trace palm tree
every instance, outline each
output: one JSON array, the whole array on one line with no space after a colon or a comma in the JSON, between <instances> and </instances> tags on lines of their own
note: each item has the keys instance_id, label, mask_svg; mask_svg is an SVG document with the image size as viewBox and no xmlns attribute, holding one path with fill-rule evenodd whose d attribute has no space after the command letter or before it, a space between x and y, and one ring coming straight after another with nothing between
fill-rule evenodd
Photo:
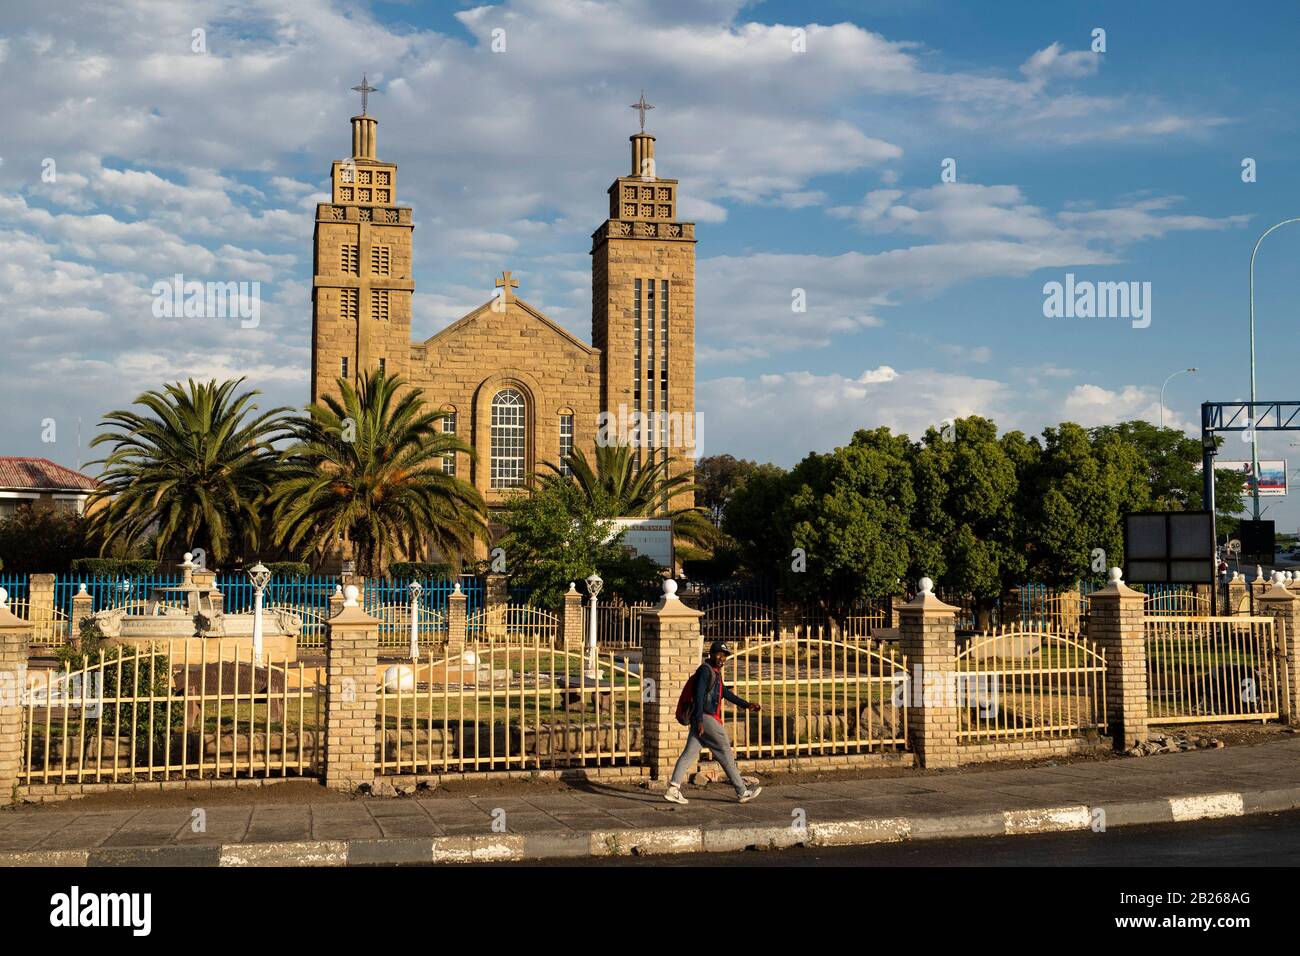
<instances>
[{"instance_id":1,"label":"palm tree","mask_svg":"<svg viewBox=\"0 0 1300 956\"><path fill-rule=\"evenodd\" d=\"M96 436L90 446L111 442L113 449L107 457L91 463L104 465L100 488L90 496L92 503L105 501L105 507L92 511L92 532L100 537L102 554L116 542L130 548L153 532L155 556L199 545L219 564L239 548L257 548L260 538L260 512L274 479L278 459L271 444L289 434L288 408L276 407L254 417L256 390L237 392L242 380L174 383L144 393L134 402L146 411L118 410L108 413L100 425L111 429Z\"/></svg>"},{"instance_id":2,"label":"palm tree","mask_svg":"<svg viewBox=\"0 0 1300 956\"><path fill-rule=\"evenodd\" d=\"M455 561L472 552L475 539L488 539L484 501L472 484L443 472L442 458L455 452L472 453L472 449L454 435L441 432L441 422L449 413L425 409L420 389L406 388L402 378L375 372L365 375L358 388L338 378L340 397L326 396L321 404L312 405L296 430L296 443L282 454L286 472L273 493L275 540L296 552L304 546L323 556L342 541L350 542L360 575L376 575L398 550L416 560L433 548Z\"/></svg>"},{"instance_id":3,"label":"palm tree","mask_svg":"<svg viewBox=\"0 0 1300 956\"><path fill-rule=\"evenodd\" d=\"M708 546L716 539L716 531L707 518L705 509L696 506L671 508L672 498L700 491L691 471L670 474L676 460L650 454L647 460L637 463L632 445L624 444L598 445L592 462L582 450L575 449L565 460L573 481L596 512L607 517L669 517L673 519L674 535L693 544ZM564 476L562 468L547 461L546 466L557 475Z\"/></svg>"}]
</instances>

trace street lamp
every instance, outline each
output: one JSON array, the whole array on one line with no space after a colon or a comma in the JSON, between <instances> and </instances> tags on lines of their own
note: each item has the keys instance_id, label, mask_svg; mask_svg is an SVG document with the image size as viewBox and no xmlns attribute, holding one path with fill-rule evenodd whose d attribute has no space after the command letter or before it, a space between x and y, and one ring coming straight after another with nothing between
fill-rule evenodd
<instances>
[{"instance_id":1,"label":"street lamp","mask_svg":"<svg viewBox=\"0 0 1300 956\"><path fill-rule=\"evenodd\" d=\"M423 589L418 581L412 581L408 587L411 598L410 619L410 656L413 661L417 661L419 656L418 639L418 630L419 598Z\"/></svg>"},{"instance_id":2,"label":"street lamp","mask_svg":"<svg viewBox=\"0 0 1300 956\"><path fill-rule=\"evenodd\" d=\"M1187 373L1194 373L1200 370L1196 367L1191 367L1178 370L1170 374L1164 381L1160 390L1160 405L1159 418L1160 428L1163 428L1164 394L1165 388L1170 380L1180 374Z\"/></svg>"},{"instance_id":3,"label":"street lamp","mask_svg":"<svg viewBox=\"0 0 1300 956\"><path fill-rule=\"evenodd\" d=\"M1300 222L1300 217L1293 217L1277 223L1265 231L1257 241L1251 255L1249 272L1250 316L1250 385L1251 417L1252 475L1258 477L1259 471L1257 432L1254 419L1255 411L1253 404L1256 400L1255 337L1254 272L1255 258L1260 245L1265 237L1282 226L1291 223ZM1253 517L1257 522L1260 518L1259 492L1257 479L1253 491Z\"/></svg>"},{"instance_id":4,"label":"street lamp","mask_svg":"<svg viewBox=\"0 0 1300 956\"><path fill-rule=\"evenodd\" d=\"M263 627L262 610L263 592L271 577L271 571L259 562L247 572L254 591L253 642L253 655L255 664L260 664L262 660L263 644Z\"/></svg>"},{"instance_id":5,"label":"street lamp","mask_svg":"<svg viewBox=\"0 0 1300 956\"><path fill-rule=\"evenodd\" d=\"M597 612L598 596L603 586L603 580L595 570L585 581L590 595L590 616L589 655L587 675L594 680L598 679L597 656Z\"/></svg>"}]
</instances>

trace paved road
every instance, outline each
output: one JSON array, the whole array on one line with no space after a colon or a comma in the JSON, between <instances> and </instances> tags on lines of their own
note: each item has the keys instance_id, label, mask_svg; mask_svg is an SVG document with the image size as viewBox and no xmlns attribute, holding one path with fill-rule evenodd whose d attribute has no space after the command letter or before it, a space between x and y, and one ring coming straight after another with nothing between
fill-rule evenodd
<instances>
[{"instance_id":1,"label":"paved road","mask_svg":"<svg viewBox=\"0 0 1300 956\"><path fill-rule=\"evenodd\" d=\"M1300 810L1200 822L1118 827L1100 835L1089 831L1028 836L981 838L815 849L796 848L778 851L546 861L545 866L724 866L728 867L907 866L1114 866L1149 867L1208 866L1234 867L1294 865L1300 860Z\"/></svg>"}]
</instances>

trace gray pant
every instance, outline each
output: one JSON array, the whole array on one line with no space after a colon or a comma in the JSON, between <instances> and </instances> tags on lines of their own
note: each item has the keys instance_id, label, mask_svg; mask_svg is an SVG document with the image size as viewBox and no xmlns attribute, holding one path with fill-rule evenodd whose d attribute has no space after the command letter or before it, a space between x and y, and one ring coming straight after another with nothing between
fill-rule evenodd
<instances>
[{"instance_id":1,"label":"gray pant","mask_svg":"<svg viewBox=\"0 0 1300 956\"><path fill-rule=\"evenodd\" d=\"M684 750L677 760L671 779L673 785L680 786L689 770L697 761L702 748L709 748L714 759L721 764L729 780L739 795L743 795L747 788L738 770L724 725L713 716L707 715L703 718L704 730L703 736L697 734L693 726Z\"/></svg>"}]
</instances>

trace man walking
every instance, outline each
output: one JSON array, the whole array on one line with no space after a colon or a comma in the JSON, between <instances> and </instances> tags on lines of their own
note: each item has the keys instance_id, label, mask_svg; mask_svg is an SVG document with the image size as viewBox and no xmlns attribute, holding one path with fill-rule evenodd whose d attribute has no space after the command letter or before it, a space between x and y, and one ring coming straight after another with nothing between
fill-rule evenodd
<instances>
[{"instance_id":1,"label":"man walking","mask_svg":"<svg viewBox=\"0 0 1300 956\"><path fill-rule=\"evenodd\" d=\"M707 747L715 760L721 764L741 803L749 802L759 795L762 786L747 787L737 768L725 727L722 722L722 703L724 699L737 707L756 712L761 711L761 705L744 700L727 689L721 672L732 651L723 641L714 641L710 647L707 660L701 664L694 677L693 709L690 726L691 732L685 748L676 763L665 797L670 802L685 804L689 801L681 793L680 786L687 772L696 762L702 748Z\"/></svg>"}]
</instances>

